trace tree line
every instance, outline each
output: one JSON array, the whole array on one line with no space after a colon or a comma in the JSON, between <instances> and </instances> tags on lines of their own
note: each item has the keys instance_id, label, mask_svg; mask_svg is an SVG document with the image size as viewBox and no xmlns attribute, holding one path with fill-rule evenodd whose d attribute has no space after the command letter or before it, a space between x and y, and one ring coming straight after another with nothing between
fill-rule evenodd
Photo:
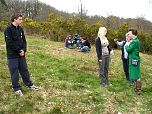
<instances>
[{"instance_id":1,"label":"tree line","mask_svg":"<svg viewBox=\"0 0 152 114\"><path fill-rule=\"evenodd\" d=\"M114 43L113 39L115 38L119 38L120 40L124 40L126 32L127 32L129 28L136 28L139 32L139 36L141 43L141 52L148 53L152 53L152 24L150 21L146 20L142 17L137 17L136 19L132 19L130 18L126 19L110 15L106 18L101 16L87 16L87 13L72 13L70 14L66 12L59 11L54 8L50 6L40 2L37 0L29 0L25 1L19 0L0 0L0 30L3 31L10 22L10 18L13 13L20 13L24 16L24 20L22 24L26 32L26 34L33 35L38 35L43 37L41 38L45 38L56 41L64 41L65 37L70 34L71 35L77 33L88 38L89 41L93 44L95 39L97 36L97 32L99 27L101 26L105 26L108 30L108 38L112 47L114 47Z\"/></svg>"}]
</instances>

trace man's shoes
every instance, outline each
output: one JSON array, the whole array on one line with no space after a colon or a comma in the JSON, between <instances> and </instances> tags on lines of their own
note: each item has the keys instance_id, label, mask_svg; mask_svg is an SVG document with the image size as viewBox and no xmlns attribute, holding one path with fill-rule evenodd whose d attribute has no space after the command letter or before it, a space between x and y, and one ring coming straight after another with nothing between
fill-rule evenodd
<instances>
[{"instance_id":1,"label":"man's shoes","mask_svg":"<svg viewBox=\"0 0 152 114\"><path fill-rule=\"evenodd\" d=\"M104 87L108 87L108 83L101 83L101 86Z\"/></svg>"},{"instance_id":2,"label":"man's shoes","mask_svg":"<svg viewBox=\"0 0 152 114\"><path fill-rule=\"evenodd\" d=\"M20 95L18 96L23 96L23 94L21 90L17 90L16 92L15 90L15 94Z\"/></svg>"},{"instance_id":3,"label":"man's shoes","mask_svg":"<svg viewBox=\"0 0 152 114\"><path fill-rule=\"evenodd\" d=\"M141 95L141 92L137 91L136 94L137 95Z\"/></svg>"},{"instance_id":4,"label":"man's shoes","mask_svg":"<svg viewBox=\"0 0 152 114\"><path fill-rule=\"evenodd\" d=\"M31 88L29 89L36 91L40 89L36 86L34 85L33 85L28 87Z\"/></svg>"}]
</instances>

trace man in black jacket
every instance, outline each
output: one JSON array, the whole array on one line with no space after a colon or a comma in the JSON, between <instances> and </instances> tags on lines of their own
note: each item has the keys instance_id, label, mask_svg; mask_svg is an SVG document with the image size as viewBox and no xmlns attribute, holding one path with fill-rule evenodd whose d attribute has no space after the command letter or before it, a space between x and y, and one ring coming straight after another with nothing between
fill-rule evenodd
<instances>
[{"instance_id":1,"label":"man in black jacket","mask_svg":"<svg viewBox=\"0 0 152 114\"><path fill-rule=\"evenodd\" d=\"M19 82L19 72L21 76L25 85L31 89L34 90L38 90L38 87L37 87L31 82L29 72L27 66L26 60L25 58L26 46L26 41L23 29L19 25L22 21L22 15L16 14L12 16L11 21L12 23L6 28L4 32L6 45L7 55L8 65L11 76L12 86L15 92L21 96L23 96L23 94L21 90L20 86L18 82Z\"/></svg>"}]
</instances>

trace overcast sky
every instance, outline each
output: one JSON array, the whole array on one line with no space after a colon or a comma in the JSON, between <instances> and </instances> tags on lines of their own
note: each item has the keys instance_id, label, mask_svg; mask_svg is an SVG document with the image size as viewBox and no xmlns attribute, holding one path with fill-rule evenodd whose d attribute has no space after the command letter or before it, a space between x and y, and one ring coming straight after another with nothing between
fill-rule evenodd
<instances>
[{"instance_id":1,"label":"overcast sky","mask_svg":"<svg viewBox=\"0 0 152 114\"><path fill-rule=\"evenodd\" d=\"M98 15L106 17L108 15L112 15L121 17L126 18L132 18L143 17L146 19L151 21L152 23L152 0L81 0L82 4L86 11L87 9L87 15ZM75 12L78 13L78 6L80 6L80 0L38 0L40 1L50 5L50 6L54 7L59 10L65 11L71 13Z\"/></svg>"}]
</instances>

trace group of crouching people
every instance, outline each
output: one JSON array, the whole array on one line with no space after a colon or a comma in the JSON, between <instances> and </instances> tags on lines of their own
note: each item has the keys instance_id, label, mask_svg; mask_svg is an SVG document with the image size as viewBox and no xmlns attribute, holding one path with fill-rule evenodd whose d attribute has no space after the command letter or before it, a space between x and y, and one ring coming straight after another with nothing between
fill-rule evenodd
<instances>
[{"instance_id":1,"label":"group of crouching people","mask_svg":"<svg viewBox=\"0 0 152 114\"><path fill-rule=\"evenodd\" d=\"M86 37L80 37L80 35L76 34L74 36L68 35L65 40L65 48L74 49L75 48L80 49L77 51L85 52L89 52L91 48L91 44L90 43Z\"/></svg>"}]
</instances>

